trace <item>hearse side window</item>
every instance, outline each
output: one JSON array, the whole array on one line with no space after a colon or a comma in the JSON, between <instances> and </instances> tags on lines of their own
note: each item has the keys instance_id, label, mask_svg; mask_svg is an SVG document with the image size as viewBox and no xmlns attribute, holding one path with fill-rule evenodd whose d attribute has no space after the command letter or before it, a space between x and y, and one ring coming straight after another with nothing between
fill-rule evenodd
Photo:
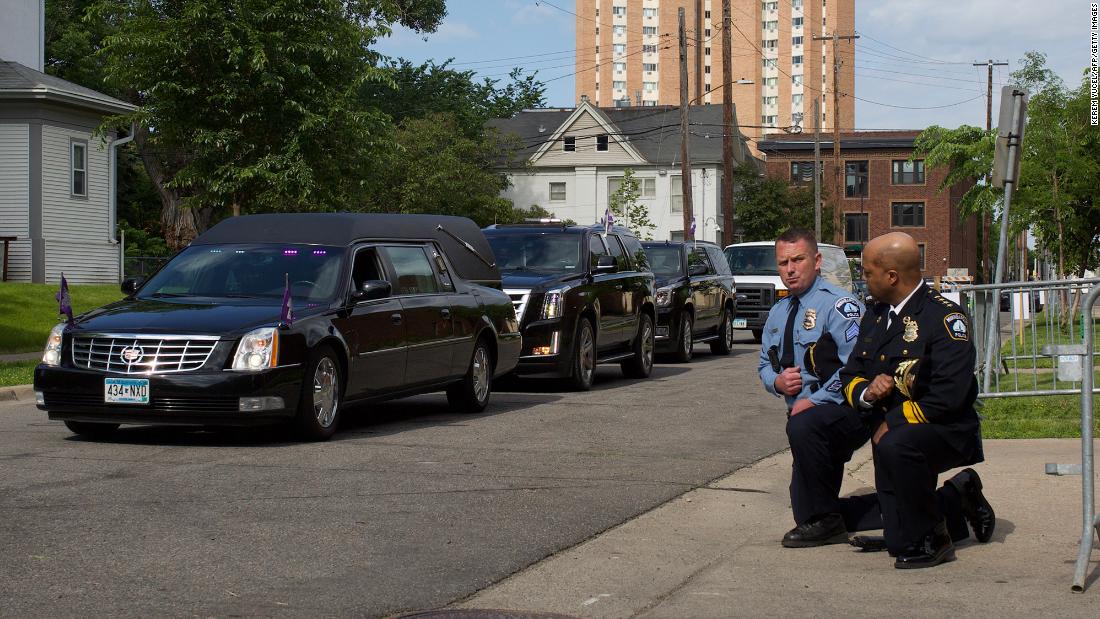
<instances>
[{"instance_id":1,"label":"hearse side window","mask_svg":"<svg viewBox=\"0 0 1100 619\"><path fill-rule=\"evenodd\" d=\"M439 279L443 290L451 292L455 290L446 262L436 246L432 246L429 251L435 264Z\"/></svg>"},{"instance_id":2,"label":"hearse side window","mask_svg":"<svg viewBox=\"0 0 1100 619\"><path fill-rule=\"evenodd\" d=\"M595 268L600 257L609 254L600 235L596 234L592 234L589 241L590 263L590 268Z\"/></svg>"},{"instance_id":3,"label":"hearse side window","mask_svg":"<svg viewBox=\"0 0 1100 619\"><path fill-rule=\"evenodd\" d=\"M439 286L430 261L424 247L420 246L386 246L385 251L390 261L394 271L393 291L395 295L429 294L439 292Z\"/></svg>"},{"instance_id":4,"label":"hearse side window","mask_svg":"<svg viewBox=\"0 0 1100 619\"><path fill-rule=\"evenodd\" d=\"M623 235L621 239L628 253L632 256L635 269L641 271L650 271L651 269L646 252L637 238L629 235Z\"/></svg>"},{"instance_id":5,"label":"hearse side window","mask_svg":"<svg viewBox=\"0 0 1100 619\"><path fill-rule=\"evenodd\" d=\"M728 262L719 248L711 246L706 247L711 263L712 267L716 270L718 274L727 276L732 275Z\"/></svg>"},{"instance_id":6,"label":"hearse side window","mask_svg":"<svg viewBox=\"0 0 1100 619\"><path fill-rule=\"evenodd\" d=\"M375 248L370 247L361 249L356 253L352 278L352 285L355 290L361 289L364 282L370 280L385 280L378 262L377 252Z\"/></svg>"}]
</instances>

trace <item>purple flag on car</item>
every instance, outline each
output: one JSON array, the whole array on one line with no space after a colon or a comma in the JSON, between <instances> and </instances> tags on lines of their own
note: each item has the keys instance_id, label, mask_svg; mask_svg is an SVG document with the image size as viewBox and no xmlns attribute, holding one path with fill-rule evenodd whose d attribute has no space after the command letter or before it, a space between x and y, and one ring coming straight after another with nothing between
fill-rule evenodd
<instances>
[{"instance_id":1,"label":"purple flag on car","mask_svg":"<svg viewBox=\"0 0 1100 619\"><path fill-rule=\"evenodd\" d=\"M614 216L609 207L605 209L604 228L604 234L606 235L610 230L615 221Z\"/></svg>"},{"instance_id":2,"label":"purple flag on car","mask_svg":"<svg viewBox=\"0 0 1100 619\"><path fill-rule=\"evenodd\" d=\"M59 302L59 314L64 314L67 318L67 324L71 327L74 323L71 300L66 278L61 274L61 283L59 292L55 295L55 299Z\"/></svg>"},{"instance_id":3,"label":"purple flag on car","mask_svg":"<svg viewBox=\"0 0 1100 619\"><path fill-rule=\"evenodd\" d=\"M289 327L293 322L294 318L292 306L292 300L291 291L288 274L285 274L286 280L280 317L280 322L284 325Z\"/></svg>"},{"instance_id":4,"label":"purple flag on car","mask_svg":"<svg viewBox=\"0 0 1100 619\"><path fill-rule=\"evenodd\" d=\"M692 217L690 224L690 232L693 239L694 239L696 230L696 221L694 217Z\"/></svg>"}]
</instances>

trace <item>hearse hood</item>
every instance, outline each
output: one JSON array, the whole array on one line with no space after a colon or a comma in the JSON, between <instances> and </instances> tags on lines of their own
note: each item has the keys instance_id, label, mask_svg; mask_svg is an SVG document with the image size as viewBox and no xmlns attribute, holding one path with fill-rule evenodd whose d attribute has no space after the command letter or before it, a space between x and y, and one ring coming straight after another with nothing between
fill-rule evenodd
<instances>
[{"instance_id":1,"label":"hearse hood","mask_svg":"<svg viewBox=\"0 0 1100 619\"><path fill-rule=\"evenodd\" d=\"M140 333L169 335L180 334L213 335L235 337L255 328L278 324L281 311L281 300L194 298L151 299L125 299L83 314L77 319L75 327L69 330L104 333ZM303 312L295 308L296 320L303 319Z\"/></svg>"}]
</instances>

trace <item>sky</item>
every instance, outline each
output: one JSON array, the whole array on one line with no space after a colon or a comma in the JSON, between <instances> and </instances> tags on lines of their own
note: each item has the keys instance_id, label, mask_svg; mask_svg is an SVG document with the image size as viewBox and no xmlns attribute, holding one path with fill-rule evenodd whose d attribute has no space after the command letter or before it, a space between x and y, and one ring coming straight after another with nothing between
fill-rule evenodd
<instances>
[{"instance_id":1,"label":"sky","mask_svg":"<svg viewBox=\"0 0 1100 619\"><path fill-rule=\"evenodd\" d=\"M1076 87L1090 61L1090 2L1079 0L856 0L856 32L862 36L855 43L856 129L919 129L935 124L947 127L985 124L988 68L971 64L991 60L1009 63L1008 67L994 67L993 124L997 124L998 93L1027 51L1039 51L1047 55L1047 65L1069 85ZM421 34L399 28L378 46L381 53L418 62L453 60L451 67L506 82L511 67L537 70L537 78L546 84L546 102L549 107L574 107L575 1L565 0L447 0L448 15L436 33ZM712 1L720 12L721 0Z\"/></svg>"}]
</instances>

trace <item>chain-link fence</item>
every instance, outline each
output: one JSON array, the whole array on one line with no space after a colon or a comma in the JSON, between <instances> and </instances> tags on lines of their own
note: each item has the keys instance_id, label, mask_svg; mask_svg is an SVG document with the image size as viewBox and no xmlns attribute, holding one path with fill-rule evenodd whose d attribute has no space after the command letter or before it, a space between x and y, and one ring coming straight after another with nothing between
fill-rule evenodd
<instances>
[{"instance_id":1,"label":"chain-link fence","mask_svg":"<svg viewBox=\"0 0 1100 619\"><path fill-rule=\"evenodd\" d=\"M124 278L147 278L154 273L169 260L169 257L161 256L126 256L124 262Z\"/></svg>"}]
</instances>

